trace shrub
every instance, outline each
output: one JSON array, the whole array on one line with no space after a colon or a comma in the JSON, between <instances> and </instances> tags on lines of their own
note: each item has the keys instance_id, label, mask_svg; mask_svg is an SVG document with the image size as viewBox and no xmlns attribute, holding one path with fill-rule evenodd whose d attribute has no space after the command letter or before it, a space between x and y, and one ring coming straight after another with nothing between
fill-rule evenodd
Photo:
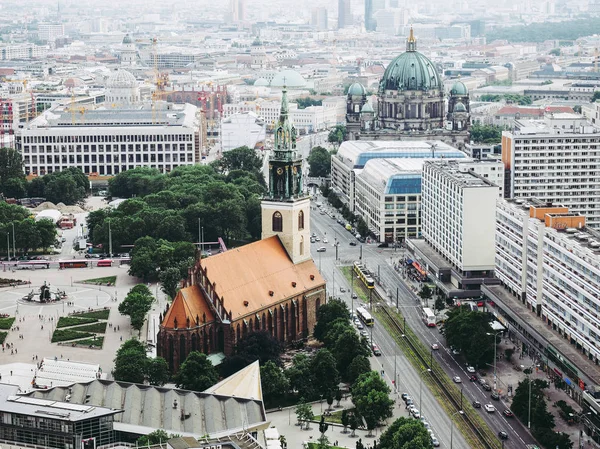
<instances>
[{"instance_id":1,"label":"shrub","mask_svg":"<svg viewBox=\"0 0 600 449\"><path fill-rule=\"evenodd\" d=\"M58 329L53 332L51 343L53 343L65 341L74 340L82 338L88 338L93 336L93 334L88 332L81 332L70 329Z\"/></svg>"},{"instance_id":2,"label":"shrub","mask_svg":"<svg viewBox=\"0 0 600 449\"><path fill-rule=\"evenodd\" d=\"M88 318L94 318L98 320L107 320L109 316L110 310L111 309L106 309L104 310L98 310L84 313L76 315L79 317Z\"/></svg>"},{"instance_id":3,"label":"shrub","mask_svg":"<svg viewBox=\"0 0 600 449\"><path fill-rule=\"evenodd\" d=\"M14 317L7 317L5 318L0 318L0 329L10 329L12 326L16 318Z\"/></svg>"},{"instance_id":4,"label":"shrub","mask_svg":"<svg viewBox=\"0 0 600 449\"><path fill-rule=\"evenodd\" d=\"M60 317L57 323L57 328L61 328L74 326L83 324L87 324L97 322L97 319L91 318L79 318L68 316L70 317Z\"/></svg>"}]
</instances>

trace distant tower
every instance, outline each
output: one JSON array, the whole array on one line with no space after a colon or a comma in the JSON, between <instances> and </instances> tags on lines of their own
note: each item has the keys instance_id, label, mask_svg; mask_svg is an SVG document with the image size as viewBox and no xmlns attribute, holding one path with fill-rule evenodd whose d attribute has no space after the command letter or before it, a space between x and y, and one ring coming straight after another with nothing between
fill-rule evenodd
<instances>
[{"instance_id":1,"label":"distant tower","mask_svg":"<svg viewBox=\"0 0 600 449\"><path fill-rule=\"evenodd\" d=\"M448 100L447 128L456 131L468 130L470 119L470 101L467 87L459 80L452 86Z\"/></svg>"},{"instance_id":2,"label":"distant tower","mask_svg":"<svg viewBox=\"0 0 600 449\"><path fill-rule=\"evenodd\" d=\"M246 2L245 0L230 0L230 13L231 21L235 23L241 22L245 20Z\"/></svg>"},{"instance_id":3,"label":"distant tower","mask_svg":"<svg viewBox=\"0 0 600 449\"><path fill-rule=\"evenodd\" d=\"M328 12L327 8L323 7L317 7L312 9L311 20L311 25L318 31L326 31L328 28Z\"/></svg>"},{"instance_id":4,"label":"distant tower","mask_svg":"<svg viewBox=\"0 0 600 449\"><path fill-rule=\"evenodd\" d=\"M338 0L338 30L352 25L352 21L351 2L350 0Z\"/></svg>"},{"instance_id":5,"label":"distant tower","mask_svg":"<svg viewBox=\"0 0 600 449\"><path fill-rule=\"evenodd\" d=\"M296 130L289 120L289 107L285 85L282 94L282 99L280 117L274 132L274 149L269 158L269 190L261 202L262 218L262 239L278 235L292 261L296 264L310 259L310 201L308 195L303 192L302 158L296 151Z\"/></svg>"},{"instance_id":6,"label":"distant tower","mask_svg":"<svg viewBox=\"0 0 600 449\"><path fill-rule=\"evenodd\" d=\"M376 31L376 22L373 16L374 10L373 0L365 0L365 12L364 16L365 16L364 20L365 30L368 31Z\"/></svg>"},{"instance_id":7,"label":"distant tower","mask_svg":"<svg viewBox=\"0 0 600 449\"><path fill-rule=\"evenodd\" d=\"M346 124L349 140L356 140L361 130L361 113L366 103L367 105L366 89L361 83L354 83L349 87L347 95L347 101Z\"/></svg>"},{"instance_id":8,"label":"distant tower","mask_svg":"<svg viewBox=\"0 0 600 449\"><path fill-rule=\"evenodd\" d=\"M120 56L121 65L126 66L131 66L135 65L136 61L136 48L134 42L127 33L122 42L122 48Z\"/></svg>"}]
</instances>

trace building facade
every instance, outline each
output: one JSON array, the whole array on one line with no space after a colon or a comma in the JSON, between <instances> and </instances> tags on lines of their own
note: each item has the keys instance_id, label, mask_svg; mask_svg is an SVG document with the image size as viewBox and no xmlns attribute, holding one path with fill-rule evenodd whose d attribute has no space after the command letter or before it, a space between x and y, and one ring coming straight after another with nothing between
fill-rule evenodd
<instances>
[{"instance_id":1,"label":"building facade","mask_svg":"<svg viewBox=\"0 0 600 449\"><path fill-rule=\"evenodd\" d=\"M157 353L166 359L172 371L176 371L191 351L201 351L208 354L231 354L234 346L240 339L254 331L266 331L286 345L311 335L316 322L317 309L326 301L325 283L312 259L310 251L310 198L303 190L302 159L296 151L296 128L290 123L287 94L284 89L279 120L274 132L274 150L269 159L269 189L261 204L262 214L262 240L213 256L199 260L191 272L185 288L181 289L162 319L157 340Z\"/></svg>"},{"instance_id":2,"label":"building facade","mask_svg":"<svg viewBox=\"0 0 600 449\"><path fill-rule=\"evenodd\" d=\"M504 197L509 198L524 198L535 197L541 200L563 204L573 212L584 215L588 226L595 228L600 227L600 195L596 187L600 179L599 175L600 161L600 132L590 126L582 126L572 130L552 125L550 121L521 121L517 120L513 131L504 131L502 137L502 159L505 169L505 182Z\"/></svg>"},{"instance_id":3,"label":"building facade","mask_svg":"<svg viewBox=\"0 0 600 449\"><path fill-rule=\"evenodd\" d=\"M266 129L264 120L251 112L244 113L234 114L221 121L221 131L222 139L221 148L223 152L244 146L254 149L264 148L266 136Z\"/></svg>"}]
</instances>

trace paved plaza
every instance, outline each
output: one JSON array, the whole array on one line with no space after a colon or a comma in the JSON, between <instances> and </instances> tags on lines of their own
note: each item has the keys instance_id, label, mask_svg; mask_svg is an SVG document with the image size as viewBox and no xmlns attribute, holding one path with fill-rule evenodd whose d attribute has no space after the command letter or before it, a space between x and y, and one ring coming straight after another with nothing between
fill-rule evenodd
<instances>
[{"instance_id":1,"label":"paved plaza","mask_svg":"<svg viewBox=\"0 0 600 449\"><path fill-rule=\"evenodd\" d=\"M39 362L45 357L99 364L108 379L112 379L111 374L115 353L123 341L133 336L136 332L130 326L128 317L120 314L117 309L119 304L126 296L130 288L137 284L136 279L127 274L127 266L120 267L100 267L60 270L55 268L32 270L22 270L1 272L0 277L31 282L26 286L0 288L0 313L16 317L16 321L5 342L11 344L14 350L4 349L0 354L0 381L17 384L23 389L29 389L35 368L35 356ZM59 317L78 312L102 308L111 308L108 323L113 324L107 328L102 349L90 349L49 342ZM66 300L46 304L25 301L23 297L33 290L34 294L39 295L39 287L45 283L50 285L52 291L58 290L65 291L67 295ZM150 313L155 316L165 309L166 298L155 283L148 286L158 299ZM117 275L116 286L95 286L78 283L84 280L108 276ZM145 326L142 330L142 341L146 341L147 331Z\"/></svg>"}]
</instances>

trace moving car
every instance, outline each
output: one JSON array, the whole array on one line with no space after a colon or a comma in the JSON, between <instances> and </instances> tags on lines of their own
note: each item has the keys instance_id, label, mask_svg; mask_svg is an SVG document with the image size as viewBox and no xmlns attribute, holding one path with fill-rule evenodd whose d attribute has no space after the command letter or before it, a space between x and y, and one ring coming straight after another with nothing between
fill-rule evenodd
<instances>
[{"instance_id":1,"label":"moving car","mask_svg":"<svg viewBox=\"0 0 600 449\"><path fill-rule=\"evenodd\" d=\"M513 412L509 411L511 410L505 409L503 412L504 416L511 418L515 416L514 415Z\"/></svg>"},{"instance_id":2,"label":"moving car","mask_svg":"<svg viewBox=\"0 0 600 449\"><path fill-rule=\"evenodd\" d=\"M355 241L350 241L350 246L357 246L357 242Z\"/></svg>"},{"instance_id":3,"label":"moving car","mask_svg":"<svg viewBox=\"0 0 600 449\"><path fill-rule=\"evenodd\" d=\"M491 399L498 401L500 400L500 397L498 393L496 392L494 392L490 395Z\"/></svg>"},{"instance_id":4,"label":"moving car","mask_svg":"<svg viewBox=\"0 0 600 449\"><path fill-rule=\"evenodd\" d=\"M484 383L481 385L483 389L487 391L491 391L492 389L492 388L489 384L485 383Z\"/></svg>"},{"instance_id":5,"label":"moving car","mask_svg":"<svg viewBox=\"0 0 600 449\"><path fill-rule=\"evenodd\" d=\"M351 299L357 299L358 297L356 293L352 293L351 297L353 298Z\"/></svg>"},{"instance_id":6,"label":"moving car","mask_svg":"<svg viewBox=\"0 0 600 449\"><path fill-rule=\"evenodd\" d=\"M495 408L491 403L489 403L484 406L486 412L490 413L494 413L496 409Z\"/></svg>"},{"instance_id":7,"label":"moving car","mask_svg":"<svg viewBox=\"0 0 600 449\"><path fill-rule=\"evenodd\" d=\"M372 347L373 354L376 356L381 356L381 352L379 348L376 344L373 344Z\"/></svg>"},{"instance_id":8,"label":"moving car","mask_svg":"<svg viewBox=\"0 0 600 449\"><path fill-rule=\"evenodd\" d=\"M508 435L507 432L503 431L499 431L501 432L498 432L498 437L502 440L506 440L508 439Z\"/></svg>"},{"instance_id":9,"label":"moving car","mask_svg":"<svg viewBox=\"0 0 600 449\"><path fill-rule=\"evenodd\" d=\"M481 408L481 403L478 401L473 401L472 405L473 405L474 408Z\"/></svg>"},{"instance_id":10,"label":"moving car","mask_svg":"<svg viewBox=\"0 0 600 449\"><path fill-rule=\"evenodd\" d=\"M324 238L323 241L323 243L328 243L328 239L326 238Z\"/></svg>"},{"instance_id":11,"label":"moving car","mask_svg":"<svg viewBox=\"0 0 600 449\"><path fill-rule=\"evenodd\" d=\"M439 345L437 343L433 343L431 346L432 351L433 350L437 350L439 349Z\"/></svg>"},{"instance_id":12,"label":"moving car","mask_svg":"<svg viewBox=\"0 0 600 449\"><path fill-rule=\"evenodd\" d=\"M472 382L476 382L478 379L476 375L471 375L469 378L470 381Z\"/></svg>"},{"instance_id":13,"label":"moving car","mask_svg":"<svg viewBox=\"0 0 600 449\"><path fill-rule=\"evenodd\" d=\"M317 250L317 252L326 252L326 247L319 247Z\"/></svg>"},{"instance_id":14,"label":"moving car","mask_svg":"<svg viewBox=\"0 0 600 449\"><path fill-rule=\"evenodd\" d=\"M453 376L453 381L456 383L461 383L462 381L460 377L459 376L455 376L454 378Z\"/></svg>"},{"instance_id":15,"label":"moving car","mask_svg":"<svg viewBox=\"0 0 600 449\"><path fill-rule=\"evenodd\" d=\"M345 293L346 291L347 290L343 287L340 287L340 291L341 293Z\"/></svg>"},{"instance_id":16,"label":"moving car","mask_svg":"<svg viewBox=\"0 0 600 449\"><path fill-rule=\"evenodd\" d=\"M466 370L467 372L472 374L476 372L475 368L471 366L467 366Z\"/></svg>"}]
</instances>

